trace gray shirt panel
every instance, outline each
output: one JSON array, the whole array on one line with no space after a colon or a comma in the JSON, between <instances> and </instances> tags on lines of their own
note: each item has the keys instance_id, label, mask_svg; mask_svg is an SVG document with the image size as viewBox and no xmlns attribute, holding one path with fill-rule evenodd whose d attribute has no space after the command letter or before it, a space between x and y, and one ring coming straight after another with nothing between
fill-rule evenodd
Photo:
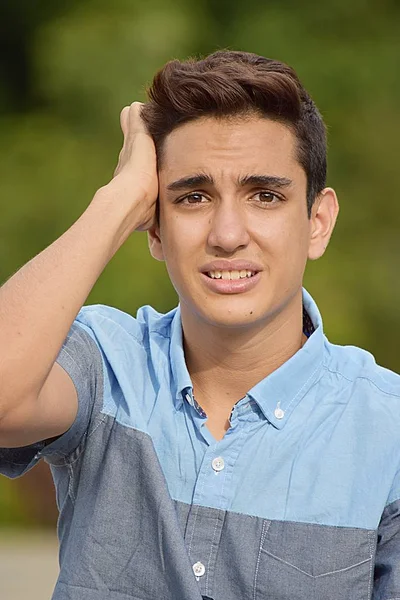
<instances>
[{"instance_id":1,"label":"gray shirt panel","mask_svg":"<svg viewBox=\"0 0 400 600\"><path fill-rule=\"evenodd\" d=\"M34 466L43 456L49 464L59 465L68 462L70 456L80 451L84 445L85 438L90 429L90 423L96 411L93 410L96 403L96 409L101 410L103 395L103 366L101 353L97 345L89 333L80 325L74 323L70 330L57 358L56 362L70 375L76 389L78 398L78 411L73 424L65 433L49 444L44 441L39 441L28 446L17 448L0 448L0 473L11 478L19 477Z\"/></svg>"}]
</instances>

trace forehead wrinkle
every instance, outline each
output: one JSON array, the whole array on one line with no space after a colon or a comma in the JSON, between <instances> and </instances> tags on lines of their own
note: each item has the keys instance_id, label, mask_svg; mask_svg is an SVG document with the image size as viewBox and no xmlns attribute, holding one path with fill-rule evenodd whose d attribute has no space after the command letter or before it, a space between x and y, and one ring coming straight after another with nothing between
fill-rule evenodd
<instances>
[{"instance_id":1,"label":"forehead wrinkle","mask_svg":"<svg viewBox=\"0 0 400 600\"><path fill-rule=\"evenodd\" d=\"M215 187L222 183L225 185L231 184L240 189L249 186L257 187L270 186L276 188L287 188L293 185L293 181L291 178L281 175L261 173L257 170L253 172L249 172L244 175L238 174L229 169L222 167L213 175L204 175L205 178L209 179L209 183ZM206 173L205 169L202 173Z\"/></svg>"},{"instance_id":2,"label":"forehead wrinkle","mask_svg":"<svg viewBox=\"0 0 400 600\"><path fill-rule=\"evenodd\" d=\"M170 182L203 173L213 179L213 183L199 182L199 186L213 187L216 191L241 190L245 187L243 180L238 185L238 180L256 175L286 178L291 180L290 190L298 185L305 175L296 155L296 145L293 146L293 135L287 128L264 120L260 123L250 120L243 129L244 123L237 123L238 132L230 130L232 143L237 135L239 143L227 144L223 143L224 136L220 134L219 124L211 120L212 129L206 122L186 124L170 134L157 149L158 161L158 171L162 186L165 190ZM246 186L288 188L282 181L265 180L257 182L248 180ZM258 144L265 139L265 145ZM250 134L250 143L246 143ZM259 126L263 135L260 136ZM258 130L253 131L256 125Z\"/></svg>"},{"instance_id":3,"label":"forehead wrinkle","mask_svg":"<svg viewBox=\"0 0 400 600\"><path fill-rule=\"evenodd\" d=\"M194 170L187 175L185 175L167 184L166 189L169 191L179 191L199 187L205 187L207 186L216 188L218 187L218 183L226 185L232 182L232 184L237 185L238 176L233 173L227 173L225 169L218 169L218 172L214 174L208 170L199 168Z\"/></svg>"}]
</instances>

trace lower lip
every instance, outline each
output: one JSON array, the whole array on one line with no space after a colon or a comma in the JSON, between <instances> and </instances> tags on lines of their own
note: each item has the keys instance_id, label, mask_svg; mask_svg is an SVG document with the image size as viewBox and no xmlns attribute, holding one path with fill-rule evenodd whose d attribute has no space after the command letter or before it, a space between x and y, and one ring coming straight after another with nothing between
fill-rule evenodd
<instances>
[{"instance_id":1,"label":"lower lip","mask_svg":"<svg viewBox=\"0 0 400 600\"><path fill-rule=\"evenodd\" d=\"M212 291L223 294L237 294L249 291L255 287L259 281L261 276L261 271L252 276L239 279L214 279L201 272L201 275L207 287Z\"/></svg>"}]
</instances>

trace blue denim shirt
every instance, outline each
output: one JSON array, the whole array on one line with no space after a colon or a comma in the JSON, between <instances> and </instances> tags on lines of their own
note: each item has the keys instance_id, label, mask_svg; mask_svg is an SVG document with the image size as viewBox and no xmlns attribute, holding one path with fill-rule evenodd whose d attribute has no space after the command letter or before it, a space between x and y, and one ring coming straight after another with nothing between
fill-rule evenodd
<instances>
[{"instance_id":1,"label":"blue denim shirt","mask_svg":"<svg viewBox=\"0 0 400 600\"><path fill-rule=\"evenodd\" d=\"M321 317L313 299L304 291L303 304L315 327L304 346L282 366L251 389L233 408L229 429L222 441L216 441L207 429L207 415L196 402L184 355L179 307L162 316L149 307L140 308L136 318L108 306L91 306L81 309L57 360L74 381L79 401L78 415L70 430L48 446L41 442L25 448L0 450L0 471L11 478L21 475L43 456L51 464L60 512L59 529L61 570L53 598L59 600L288 600L394 600L400 597L400 376L376 365L373 356L359 348L332 345L324 336Z\"/></svg>"}]
</instances>

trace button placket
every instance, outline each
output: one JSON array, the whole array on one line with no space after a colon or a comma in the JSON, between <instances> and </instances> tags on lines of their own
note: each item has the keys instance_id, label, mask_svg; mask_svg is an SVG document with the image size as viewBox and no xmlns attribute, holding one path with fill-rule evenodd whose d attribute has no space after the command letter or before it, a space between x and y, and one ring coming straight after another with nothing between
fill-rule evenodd
<instances>
[{"instance_id":1,"label":"button placket","mask_svg":"<svg viewBox=\"0 0 400 600\"><path fill-rule=\"evenodd\" d=\"M216 569L216 563L220 541L226 514L223 510L202 507L194 514L196 529L195 535L191 535L189 555L192 561L197 561L192 564L192 569L199 586L202 595L213 597L213 592L215 584L214 580Z\"/></svg>"},{"instance_id":2,"label":"button placket","mask_svg":"<svg viewBox=\"0 0 400 600\"><path fill-rule=\"evenodd\" d=\"M193 504L217 506L223 508L220 503L221 497L221 492L224 486L224 481L230 470L229 452L226 457L218 454L218 450L224 453L224 448L219 448L219 443L214 443L214 447L208 447L203 457L195 487L193 499Z\"/></svg>"}]
</instances>

